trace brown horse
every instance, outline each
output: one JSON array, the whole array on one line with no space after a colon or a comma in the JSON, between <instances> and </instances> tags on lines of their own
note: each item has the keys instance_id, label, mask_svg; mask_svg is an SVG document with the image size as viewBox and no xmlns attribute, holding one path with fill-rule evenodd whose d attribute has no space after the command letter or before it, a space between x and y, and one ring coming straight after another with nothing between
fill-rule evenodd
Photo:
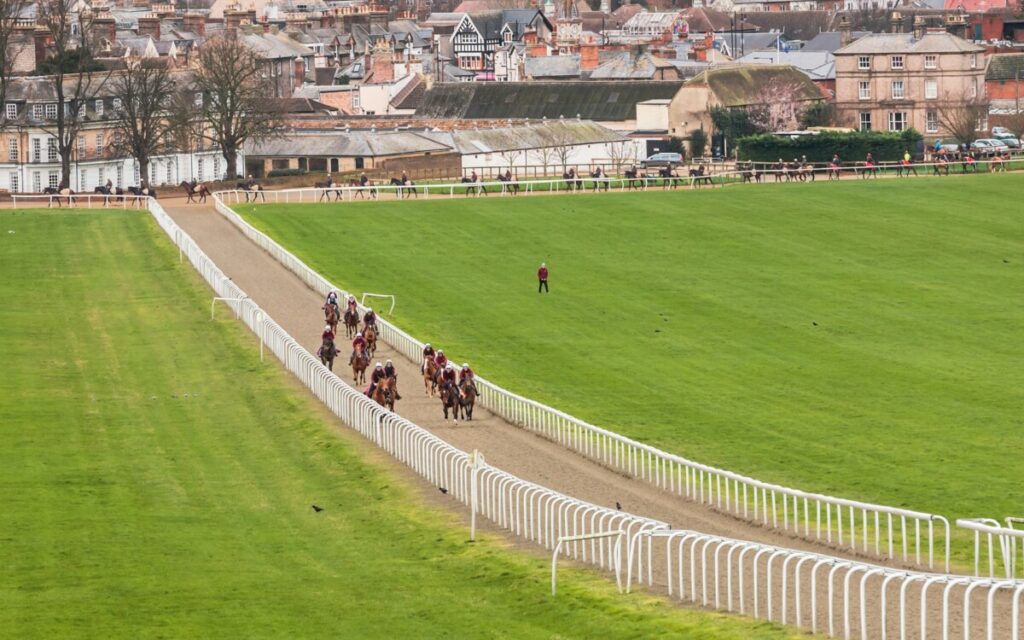
<instances>
[{"instance_id":1,"label":"brown horse","mask_svg":"<svg viewBox=\"0 0 1024 640\"><path fill-rule=\"evenodd\" d=\"M386 407L389 411L394 412L395 401L397 392L396 387L396 379L393 377L388 377L383 380L375 387L373 396L370 398L380 405Z\"/></svg>"},{"instance_id":2,"label":"brown horse","mask_svg":"<svg viewBox=\"0 0 1024 640\"><path fill-rule=\"evenodd\" d=\"M338 351L333 341L329 338L324 338L321 346L317 353L317 355L323 364L327 366L333 372L333 363Z\"/></svg>"},{"instance_id":3,"label":"brown horse","mask_svg":"<svg viewBox=\"0 0 1024 640\"><path fill-rule=\"evenodd\" d=\"M479 395L474 383L468 380L460 385L460 403L463 417L468 421L471 421L476 398Z\"/></svg>"},{"instance_id":4,"label":"brown horse","mask_svg":"<svg viewBox=\"0 0 1024 640\"><path fill-rule=\"evenodd\" d=\"M354 379L354 383L359 384L365 384L365 371L368 366L369 358L364 349L359 348L356 353L351 363Z\"/></svg>"},{"instance_id":5,"label":"brown horse","mask_svg":"<svg viewBox=\"0 0 1024 640\"><path fill-rule=\"evenodd\" d=\"M368 358L373 358L376 351L377 335L373 326L374 325L364 326L363 333L364 338L366 341Z\"/></svg>"},{"instance_id":6,"label":"brown horse","mask_svg":"<svg viewBox=\"0 0 1024 640\"><path fill-rule=\"evenodd\" d=\"M460 399L459 392L455 384L449 382L441 383L440 390L440 398L444 414L444 420L448 419L449 410L451 410L453 421L457 425L460 407Z\"/></svg>"},{"instance_id":7,"label":"brown horse","mask_svg":"<svg viewBox=\"0 0 1024 640\"><path fill-rule=\"evenodd\" d=\"M347 337L352 338L357 333L359 320L358 319L358 313L350 310L347 310L344 315L343 319L345 324Z\"/></svg>"},{"instance_id":8,"label":"brown horse","mask_svg":"<svg viewBox=\"0 0 1024 640\"><path fill-rule=\"evenodd\" d=\"M438 368L433 357L427 356L424 360L424 364L422 370L425 389L425 396L434 397L436 390L436 383L435 379L438 372Z\"/></svg>"},{"instance_id":9,"label":"brown horse","mask_svg":"<svg viewBox=\"0 0 1024 640\"><path fill-rule=\"evenodd\" d=\"M339 323L339 318L338 309L335 304L327 303L322 306L324 311L326 323L331 327L331 332L337 335L337 327Z\"/></svg>"}]
</instances>

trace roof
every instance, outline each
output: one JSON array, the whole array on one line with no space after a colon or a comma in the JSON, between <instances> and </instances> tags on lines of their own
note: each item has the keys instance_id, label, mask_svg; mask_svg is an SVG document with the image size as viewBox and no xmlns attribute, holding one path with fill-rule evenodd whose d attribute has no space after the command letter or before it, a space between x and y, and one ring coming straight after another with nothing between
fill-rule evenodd
<instances>
[{"instance_id":1,"label":"roof","mask_svg":"<svg viewBox=\"0 0 1024 640\"><path fill-rule=\"evenodd\" d=\"M763 11L759 12L748 12L745 16L746 21L763 30L776 30L782 33L789 39L810 40L817 34L830 29L832 20L830 12L822 11Z\"/></svg>"},{"instance_id":2,"label":"roof","mask_svg":"<svg viewBox=\"0 0 1024 640\"><path fill-rule=\"evenodd\" d=\"M671 29L678 12L649 12L645 11L636 14L628 20L623 26L624 29L634 29L667 30Z\"/></svg>"},{"instance_id":3,"label":"roof","mask_svg":"<svg viewBox=\"0 0 1024 640\"><path fill-rule=\"evenodd\" d=\"M817 34L803 46L802 51L823 51L834 52L841 47L842 34L838 31L826 31ZM871 32L863 31L854 31L850 33L851 38L851 42L871 34Z\"/></svg>"},{"instance_id":4,"label":"roof","mask_svg":"<svg viewBox=\"0 0 1024 640\"><path fill-rule=\"evenodd\" d=\"M295 97L291 98L277 98L273 99L273 105L283 113L292 114L336 113L336 109L330 106L306 97Z\"/></svg>"},{"instance_id":5,"label":"roof","mask_svg":"<svg viewBox=\"0 0 1024 640\"><path fill-rule=\"evenodd\" d=\"M789 65L768 65L752 64L744 65L725 66L709 69L687 82L687 86L707 86L722 105L727 107L746 106L763 102L762 91L771 82L783 82L793 85L796 89L794 101L822 100L824 96L805 74Z\"/></svg>"},{"instance_id":6,"label":"roof","mask_svg":"<svg viewBox=\"0 0 1024 640\"><path fill-rule=\"evenodd\" d=\"M539 80L544 79L554 79L579 78L581 73L580 64L580 57L577 53L572 55L546 56L529 57L525 58L524 68L526 77Z\"/></svg>"},{"instance_id":7,"label":"roof","mask_svg":"<svg viewBox=\"0 0 1024 640\"><path fill-rule=\"evenodd\" d=\"M450 152L451 147L416 132L363 131L332 133L289 133L259 142L246 142L245 155L286 157L293 156L378 157L433 152Z\"/></svg>"},{"instance_id":8,"label":"roof","mask_svg":"<svg viewBox=\"0 0 1024 640\"><path fill-rule=\"evenodd\" d=\"M990 57L988 63L985 77L986 81L998 81L1003 82L1024 79L1024 53L1017 53L1013 54L995 54Z\"/></svg>"},{"instance_id":9,"label":"roof","mask_svg":"<svg viewBox=\"0 0 1024 640\"><path fill-rule=\"evenodd\" d=\"M833 54L827 51L814 51L798 50L800 51L784 52L779 53L771 51L754 52L738 59L737 63L760 64L783 64L790 65L807 75L811 80L818 81L835 80L835 59Z\"/></svg>"},{"instance_id":10,"label":"roof","mask_svg":"<svg viewBox=\"0 0 1024 640\"><path fill-rule=\"evenodd\" d=\"M1003 9L1014 8L1014 4L1012 4L1006 0L945 0L944 4L944 8L948 10L964 10L970 13L983 13L992 10L999 10Z\"/></svg>"},{"instance_id":11,"label":"roof","mask_svg":"<svg viewBox=\"0 0 1024 640\"><path fill-rule=\"evenodd\" d=\"M295 41L283 34L278 35L262 34L239 34L239 38L247 45L266 59L280 59L284 58L293 59L297 57L308 57L313 56L313 51L304 45Z\"/></svg>"},{"instance_id":12,"label":"roof","mask_svg":"<svg viewBox=\"0 0 1024 640\"><path fill-rule=\"evenodd\" d=\"M748 21L738 18L731 14L711 9L692 7L681 11L687 23L690 33L705 33L709 31L718 32L731 30L756 30L755 26Z\"/></svg>"},{"instance_id":13,"label":"roof","mask_svg":"<svg viewBox=\"0 0 1024 640\"><path fill-rule=\"evenodd\" d=\"M422 76L416 74L405 85L390 101L390 106L395 109L410 110L414 110L419 107L426 92L426 84Z\"/></svg>"},{"instance_id":14,"label":"roof","mask_svg":"<svg viewBox=\"0 0 1024 640\"><path fill-rule=\"evenodd\" d=\"M427 91L417 115L435 118L505 118L556 119L560 116L572 117L578 114L585 119L600 121L621 121L635 119L635 104L650 99L672 99L683 85L681 81L568 81L557 83L473 83L439 84Z\"/></svg>"},{"instance_id":15,"label":"roof","mask_svg":"<svg viewBox=\"0 0 1024 640\"><path fill-rule=\"evenodd\" d=\"M621 142L628 139L624 136L591 121L571 119L560 119L519 126L502 127L487 129L459 129L448 132L425 133L424 135L446 143L463 155L473 155L483 153L500 153L510 151L519 151L550 147Z\"/></svg>"},{"instance_id":16,"label":"roof","mask_svg":"<svg viewBox=\"0 0 1024 640\"><path fill-rule=\"evenodd\" d=\"M622 53L592 70L589 77L593 80L625 80L629 79L642 80L653 78L659 70L671 69L672 73L668 75L678 74L674 65L669 62L645 52L634 59L629 53Z\"/></svg>"},{"instance_id":17,"label":"roof","mask_svg":"<svg viewBox=\"0 0 1024 640\"><path fill-rule=\"evenodd\" d=\"M836 51L835 55L880 54L896 54L981 52L985 51L984 47L975 44L946 32L940 33L925 33L921 38L916 39L913 34L904 33L894 34L872 34L864 37Z\"/></svg>"}]
</instances>

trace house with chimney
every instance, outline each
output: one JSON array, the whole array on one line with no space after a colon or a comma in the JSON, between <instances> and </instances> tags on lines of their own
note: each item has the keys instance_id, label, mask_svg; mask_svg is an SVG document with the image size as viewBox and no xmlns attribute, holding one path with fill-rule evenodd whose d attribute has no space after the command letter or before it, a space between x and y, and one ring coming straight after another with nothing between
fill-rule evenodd
<instances>
[{"instance_id":1,"label":"house with chimney","mask_svg":"<svg viewBox=\"0 0 1024 640\"><path fill-rule=\"evenodd\" d=\"M458 68L474 72L476 80L495 80L495 54L500 49L505 50L514 45L527 45L550 39L555 26L537 9L508 9L502 11L462 15L449 38L453 62ZM508 67L518 62L506 60L504 66L506 70L504 79L509 80Z\"/></svg>"}]
</instances>

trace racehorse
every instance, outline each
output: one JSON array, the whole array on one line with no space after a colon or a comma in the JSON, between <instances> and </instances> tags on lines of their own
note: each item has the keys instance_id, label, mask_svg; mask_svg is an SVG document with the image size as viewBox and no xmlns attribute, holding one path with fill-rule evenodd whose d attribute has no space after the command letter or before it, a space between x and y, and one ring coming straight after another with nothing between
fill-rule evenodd
<instances>
[{"instance_id":1,"label":"racehorse","mask_svg":"<svg viewBox=\"0 0 1024 640\"><path fill-rule=\"evenodd\" d=\"M323 364L327 366L333 372L333 363L338 351L333 340L329 338L324 338L321 346L317 353L317 355Z\"/></svg>"},{"instance_id":2,"label":"racehorse","mask_svg":"<svg viewBox=\"0 0 1024 640\"><path fill-rule=\"evenodd\" d=\"M839 180L841 167L838 163L833 162L829 164L827 174L828 180Z\"/></svg>"},{"instance_id":3,"label":"racehorse","mask_svg":"<svg viewBox=\"0 0 1024 640\"><path fill-rule=\"evenodd\" d=\"M380 405L387 407L389 411L394 412L394 408L396 397L396 390L395 386L396 380L394 377L387 377L378 384L375 388L371 399Z\"/></svg>"},{"instance_id":4,"label":"racehorse","mask_svg":"<svg viewBox=\"0 0 1024 640\"><path fill-rule=\"evenodd\" d=\"M497 177L498 181L503 183L502 188L502 193L511 193L513 196L518 194L519 190L518 181L511 177L499 173Z\"/></svg>"},{"instance_id":5,"label":"racehorse","mask_svg":"<svg viewBox=\"0 0 1024 640\"><path fill-rule=\"evenodd\" d=\"M668 166L658 170L659 178L663 179L663 188L667 188L671 186L674 190L682 181L677 171L670 166Z\"/></svg>"},{"instance_id":6,"label":"racehorse","mask_svg":"<svg viewBox=\"0 0 1024 640\"><path fill-rule=\"evenodd\" d=\"M148 187L143 187L127 187L127 192L133 196L137 207L142 198L151 197L155 200L157 196L155 189Z\"/></svg>"},{"instance_id":7,"label":"racehorse","mask_svg":"<svg viewBox=\"0 0 1024 640\"><path fill-rule=\"evenodd\" d=\"M350 310L347 310L344 315L344 321L346 328L347 337L351 338L358 332L358 314Z\"/></svg>"},{"instance_id":8,"label":"racehorse","mask_svg":"<svg viewBox=\"0 0 1024 640\"><path fill-rule=\"evenodd\" d=\"M211 195L209 190L205 184L197 184L194 188L191 182L183 181L178 185L185 191L187 198L187 203L195 203L197 197L200 204L205 203L207 196Z\"/></svg>"},{"instance_id":9,"label":"racehorse","mask_svg":"<svg viewBox=\"0 0 1024 640\"><path fill-rule=\"evenodd\" d=\"M352 361L351 366L353 371L354 383L359 384L365 384L365 370L367 369L369 361L369 357L363 348L358 348Z\"/></svg>"},{"instance_id":10,"label":"racehorse","mask_svg":"<svg viewBox=\"0 0 1024 640\"><path fill-rule=\"evenodd\" d=\"M326 198L329 200L329 194L333 191L335 195L335 202L341 198L342 193L341 189L335 188L333 181L325 181L321 182L314 182L314 189L322 189L323 191L318 201L322 200Z\"/></svg>"},{"instance_id":11,"label":"racehorse","mask_svg":"<svg viewBox=\"0 0 1024 640\"><path fill-rule=\"evenodd\" d=\"M483 183L478 180L474 180L469 177L464 177L459 181L463 184L473 185L466 187L465 193L468 197L471 193L477 195L487 195L487 190Z\"/></svg>"},{"instance_id":12,"label":"racehorse","mask_svg":"<svg viewBox=\"0 0 1024 640\"><path fill-rule=\"evenodd\" d=\"M459 414L460 406L460 399L459 392L454 383L447 382L440 385L440 398L444 415L444 420L448 419L449 410L451 411L453 420L457 425Z\"/></svg>"},{"instance_id":13,"label":"racehorse","mask_svg":"<svg viewBox=\"0 0 1024 640\"><path fill-rule=\"evenodd\" d=\"M403 181L397 178L391 178L390 181L391 186L398 187L396 192L399 197L407 198L411 196L418 197L418 192L414 182L410 180Z\"/></svg>"},{"instance_id":14,"label":"racehorse","mask_svg":"<svg viewBox=\"0 0 1024 640\"><path fill-rule=\"evenodd\" d=\"M473 410L478 393L474 383L468 380L461 385L460 396L460 404L463 417L468 421L472 420Z\"/></svg>"},{"instance_id":15,"label":"racehorse","mask_svg":"<svg viewBox=\"0 0 1024 640\"><path fill-rule=\"evenodd\" d=\"M52 202L56 201L57 206L61 207L61 198L64 197L68 199L68 206L73 206L73 197L76 193L67 187L49 187L49 186L43 189L42 193L48 195L54 196L49 199L48 207L52 206Z\"/></svg>"},{"instance_id":16,"label":"racehorse","mask_svg":"<svg viewBox=\"0 0 1024 640\"><path fill-rule=\"evenodd\" d=\"M425 395L432 397L435 395L437 384L436 379L439 369L436 364L435 360L431 357L427 356L422 367L425 390Z\"/></svg>"},{"instance_id":17,"label":"racehorse","mask_svg":"<svg viewBox=\"0 0 1024 640\"><path fill-rule=\"evenodd\" d=\"M689 170L689 175L691 186L698 188L702 182L710 186L713 186L712 178L705 165L701 164L696 170L693 169Z\"/></svg>"},{"instance_id":18,"label":"racehorse","mask_svg":"<svg viewBox=\"0 0 1024 640\"><path fill-rule=\"evenodd\" d=\"M583 181L578 178L575 168L571 168L566 172L564 172L562 177L567 186L568 190L580 190L583 186Z\"/></svg>"},{"instance_id":19,"label":"racehorse","mask_svg":"<svg viewBox=\"0 0 1024 640\"><path fill-rule=\"evenodd\" d=\"M339 322L338 310L335 304L326 303L323 307L326 322L331 328L331 333L337 334L337 326Z\"/></svg>"},{"instance_id":20,"label":"racehorse","mask_svg":"<svg viewBox=\"0 0 1024 640\"><path fill-rule=\"evenodd\" d=\"M104 202L104 206L108 205L111 197L118 196L123 196L125 192L123 189L117 187L109 188L105 186L95 186L94 193L105 195Z\"/></svg>"},{"instance_id":21,"label":"racehorse","mask_svg":"<svg viewBox=\"0 0 1024 640\"><path fill-rule=\"evenodd\" d=\"M758 172L755 166L752 162L739 164L737 168L740 170L743 183L753 182L760 183L762 179L762 174Z\"/></svg>"},{"instance_id":22,"label":"racehorse","mask_svg":"<svg viewBox=\"0 0 1024 640\"><path fill-rule=\"evenodd\" d=\"M349 182L349 186L357 189L353 197L357 196L364 199L364 191L369 194L369 199L378 199L379 195L379 191L372 180L367 179L365 183L361 181L353 180Z\"/></svg>"},{"instance_id":23,"label":"racehorse","mask_svg":"<svg viewBox=\"0 0 1024 640\"><path fill-rule=\"evenodd\" d=\"M631 169L627 169L624 173L624 177L627 181L627 190L631 190L635 189L639 190L641 186L645 186L645 180L640 175L639 171L634 166Z\"/></svg>"},{"instance_id":24,"label":"racehorse","mask_svg":"<svg viewBox=\"0 0 1024 640\"><path fill-rule=\"evenodd\" d=\"M250 195L253 202L255 202L258 198L262 198L263 202L266 202L265 194L262 187L258 184L254 183L250 184L246 182L240 182L236 184L236 190L243 191L246 193L246 203L250 202Z\"/></svg>"},{"instance_id":25,"label":"racehorse","mask_svg":"<svg viewBox=\"0 0 1024 640\"><path fill-rule=\"evenodd\" d=\"M366 342L366 346L368 357L373 358L376 351L377 335L373 326L374 325L366 325L363 330L363 336Z\"/></svg>"}]
</instances>

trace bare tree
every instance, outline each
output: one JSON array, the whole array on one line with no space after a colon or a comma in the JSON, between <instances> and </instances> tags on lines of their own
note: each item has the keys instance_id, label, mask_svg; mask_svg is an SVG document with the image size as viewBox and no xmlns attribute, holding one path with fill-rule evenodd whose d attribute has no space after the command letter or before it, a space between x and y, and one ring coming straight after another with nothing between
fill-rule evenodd
<instances>
[{"instance_id":1,"label":"bare tree","mask_svg":"<svg viewBox=\"0 0 1024 640\"><path fill-rule=\"evenodd\" d=\"M37 4L38 22L47 32L52 50L52 56L38 65L38 71L52 76L57 108L54 118L48 118L41 128L54 138L61 165L61 185L71 187L71 165L78 136L86 122L87 105L101 93L109 76L108 72L93 59L91 31L92 15L87 13L78 14L74 10L75 0L43 0Z\"/></svg>"},{"instance_id":2,"label":"bare tree","mask_svg":"<svg viewBox=\"0 0 1024 640\"><path fill-rule=\"evenodd\" d=\"M535 151L537 157L542 166L544 176L548 176L548 168L554 164L557 158L556 150L554 147L546 146L540 148Z\"/></svg>"},{"instance_id":3,"label":"bare tree","mask_svg":"<svg viewBox=\"0 0 1024 640\"><path fill-rule=\"evenodd\" d=\"M17 37L17 21L24 8L29 4L28 0L0 0L0 105L6 105L8 83L13 73L15 63L22 50L35 44L28 40L20 41ZM7 116L5 107L0 115L0 125L6 125Z\"/></svg>"},{"instance_id":4,"label":"bare tree","mask_svg":"<svg viewBox=\"0 0 1024 640\"><path fill-rule=\"evenodd\" d=\"M243 43L232 37L219 37L206 43L199 49L192 87L197 96L197 102L191 110L203 125L197 132L219 148L227 164L227 179L237 178L237 158L246 141L259 141L272 137L279 128L282 120L280 110L269 97L275 95L275 85L265 70L265 62L258 54Z\"/></svg>"},{"instance_id":5,"label":"bare tree","mask_svg":"<svg viewBox=\"0 0 1024 640\"><path fill-rule=\"evenodd\" d=\"M550 137L551 147L553 148L555 157L561 165L563 172L566 172L569 162L575 151L575 139L570 130L564 123L559 122L558 124L552 126L552 134Z\"/></svg>"},{"instance_id":6,"label":"bare tree","mask_svg":"<svg viewBox=\"0 0 1024 640\"><path fill-rule=\"evenodd\" d=\"M1017 108L1013 113L1002 117L1001 120L1002 124L1008 129L1019 139L1024 138L1024 109Z\"/></svg>"},{"instance_id":7,"label":"bare tree","mask_svg":"<svg viewBox=\"0 0 1024 640\"><path fill-rule=\"evenodd\" d=\"M520 149L510 149L500 153L501 158L508 166L510 171L515 172L515 165L520 158L524 156L524 150Z\"/></svg>"},{"instance_id":8,"label":"bare tree","mask_svg":"<svg viewBox=\"0 0 1024 640\"><path fill-rule=\"evenodd\" d=\"M635 147L631 141L619 141L609 144L607 147L609 157L612 162L615 174L621 173L622 166L635 159Z\"/></svg>"},{"instance_id":9,"label":"bare tree","mask_svg":"<svg viewBox=\"0 0 1024 640\"><path fill-rule=\"evenodd\" d=\"M170 134L175 124L169 112L175 93L176 81L162 60L140 60L131 62L127 69L112 81L112 93L120 102L120 107L114 110L113 117L116 144L113 150L123 155L129 155L137 161L141 176L149 175L150 159L169 143Z\"/></svg>"},{"instance_id":10,"label":"bare tree","mask_svg":"<svg viewBox=\"0 0 1024 640\"><path fill-rule=\"evenodd\" d=\"M751 124L764 131L786 131L798 128L806 106L805 102L801 99L804 95L802 86L795 82L777 78L765 83L758 90L755 103L748 107L749 119Z\"/></svg>"},{"instance_id":11,"label":"bare tree","mask_svg":"<svg viewBox=\"0 0 1024 640\"><path fill-rule=\"evenodd\" d=\"M959 142L964 143L970 143L975 137L977 132L985 127L989 111L989 102L981 97L967 99L947 94L938 107L937 114L940 126Z\"/></svg>"}]
</instances>

